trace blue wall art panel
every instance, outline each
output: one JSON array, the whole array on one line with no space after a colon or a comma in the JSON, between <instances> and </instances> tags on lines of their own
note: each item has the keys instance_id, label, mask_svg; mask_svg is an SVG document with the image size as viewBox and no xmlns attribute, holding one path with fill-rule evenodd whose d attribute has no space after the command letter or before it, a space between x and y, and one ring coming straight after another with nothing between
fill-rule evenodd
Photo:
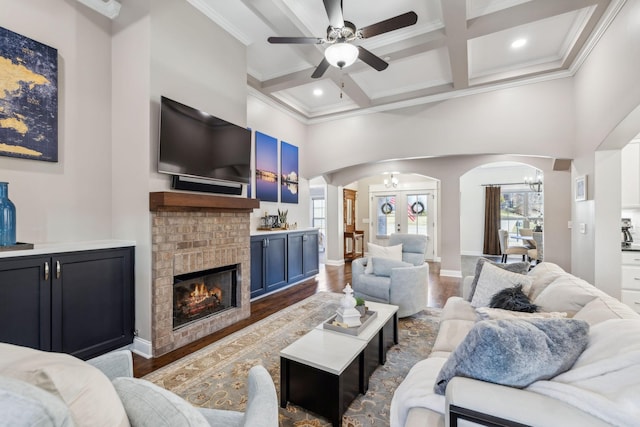
<instances>
[{"instance_id":1,"label":"blue wall art panel","mask_svg":"<svg viewBox=\"0 0 640 427\"><path fill-rule=\"evenodd\" d=\"M282 141L281 144L281 200L282 203L298 203L298 178L299 174L298 161L298 147L292 145Z\"/></svg>"},{"instance_id":2,"label":"blue wall art panel","mask_svg":"<svg viewBox=\"0 0 640 427\"><path fill-rule=\"evenodd\" d=\"M0 155L54 162L58 162L58 111L57 50L4 28L0 27Z\"/></svg>"},{"instance_id":3,"label":"blue wall art panel","mask_svg":"<svg viewBox=\"0 0 640 427\"><path fill-rule=\"evenodd\" d=\"M262 133L256 131L255 135L256 157L256 186L255 188L256 198L262 201L278 202L278 168L277 145L277 139Z\"/></svg>"}]
</instances>

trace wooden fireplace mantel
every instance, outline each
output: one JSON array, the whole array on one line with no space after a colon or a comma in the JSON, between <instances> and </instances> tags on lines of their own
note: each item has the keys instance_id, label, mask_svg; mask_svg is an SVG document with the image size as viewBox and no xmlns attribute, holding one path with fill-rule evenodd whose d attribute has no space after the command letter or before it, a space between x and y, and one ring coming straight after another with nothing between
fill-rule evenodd
<instances>
[{"instance_id":1,"label":"wooden fireplace mantel","mask_svg":"<svg viewBox=\"0 0 640 427\"><path fill-rule=\"evenodd\" d=\"M234 197L199 194L176 192L149 192L149 205L150 211L167 210L175 211L188 210L195 208L201 209L220 210L239 212L249 212L256 208L260 208L260 200L241 197Z\"/></svg>"}]
</instances>

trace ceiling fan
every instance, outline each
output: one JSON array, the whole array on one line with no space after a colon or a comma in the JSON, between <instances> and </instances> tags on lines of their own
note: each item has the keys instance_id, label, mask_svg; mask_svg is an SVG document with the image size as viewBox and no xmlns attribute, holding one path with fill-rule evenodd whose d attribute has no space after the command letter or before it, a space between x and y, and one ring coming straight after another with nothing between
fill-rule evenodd
<instances>
[{"instance_id":1,"label":"ceiling fan","mask_svg":"<svg viewBox=\"0 0 640 427\"><path fill-rule=\"evenodd\" d=\"M327 34L325 38L307 37L269 37L268 42L274 44L329 44L325 52L325 56L314 72L311 77L318 78L322 76L331 64L340 69L352 65L358 58L378 71L382 71L388 67L388 63L361 46L356 46L351 43L356 40L364 39L405 27L413 25L417 22L417 14L412 11L396 16L362 28L358 28L351 22L344 20L342 0L323 0L330 24L327 29Z\"/></svg>"}]
</instances>

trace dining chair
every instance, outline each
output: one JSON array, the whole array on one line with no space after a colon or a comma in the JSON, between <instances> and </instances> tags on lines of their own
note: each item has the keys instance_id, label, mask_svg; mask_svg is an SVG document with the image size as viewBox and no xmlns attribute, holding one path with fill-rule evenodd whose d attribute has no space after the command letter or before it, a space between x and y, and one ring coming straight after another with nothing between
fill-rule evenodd
<instances>
[{"instance_id":1,"label":"dining chair","mask_svg":"<svg viewBox=\"0 0 640 427\"><path fill-rule=\"evenodd\" d=\"M534 249L536 246L535 240L532 238L533 234L533 229L529 228L519 228L518 231L518 235L524 237L530 237L533 239L522 239L523 246L525 246L529 249Z\"/></svg>"},{"instance_id":2,"label":"dining chair","mask_svg":"<svg viewBox=\"0 0 640 427\"><path fill-rule=\"evenodd\" d=\"M501 229L498 230L500 246L502 255L501 263L506 263L508 255L522 255L522 259L524 262L529 250L526 246L514 245L509 245L509 234L507 230Z\"/></svg>"},{"instance_id":3,"label":"dining chair","mask_svg":"<svg viewBox=\"0 0 640 427\"><path fill-rule=\"evenodd\" d=\"M544 257L543 246L543 232L533 232L533 236L536 247L528 250L527 254L530 260L536 260L536 264L543 261Z\"/></svg>"}]
</instances>

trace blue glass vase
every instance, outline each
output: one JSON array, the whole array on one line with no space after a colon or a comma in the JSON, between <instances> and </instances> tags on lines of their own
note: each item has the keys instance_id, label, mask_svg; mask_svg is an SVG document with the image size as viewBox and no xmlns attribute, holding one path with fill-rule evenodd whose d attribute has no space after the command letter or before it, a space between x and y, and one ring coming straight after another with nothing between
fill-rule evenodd
<instances>
[{"instance_id":1,"label":"blue glass vase","mask_svg":"<svg viewBox=\"0 0 640 427\"><path fill-rule=\"evenodd\" d=\"M0 246L10 246L16 244L16 211L15 206L8 197L8 182L0 182Z\"/></svg>"}]
</instances>

